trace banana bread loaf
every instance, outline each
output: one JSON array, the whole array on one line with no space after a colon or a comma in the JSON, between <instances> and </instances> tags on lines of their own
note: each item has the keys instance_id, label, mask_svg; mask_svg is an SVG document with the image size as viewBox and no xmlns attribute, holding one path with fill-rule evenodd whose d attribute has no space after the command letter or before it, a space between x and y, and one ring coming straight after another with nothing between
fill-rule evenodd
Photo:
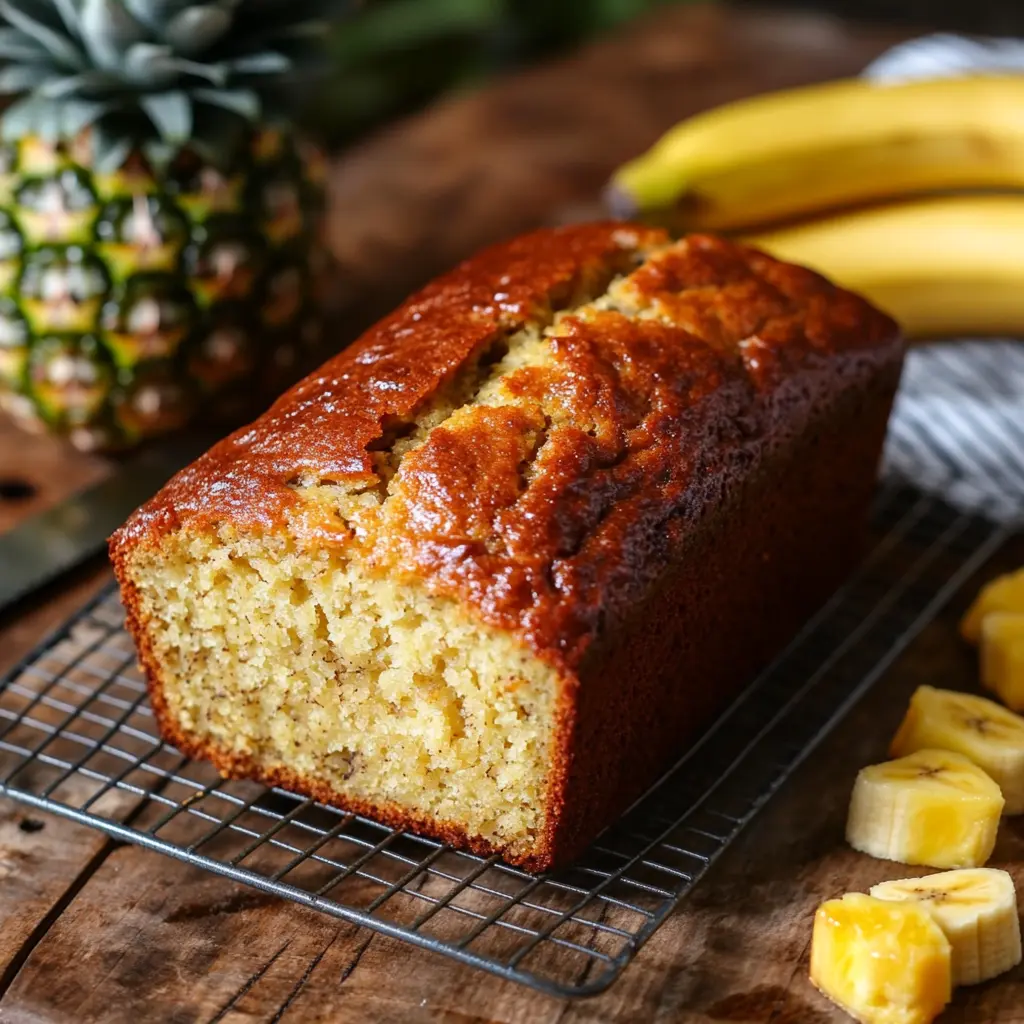
<instances>
[{"instance_id":1,"label":"banana bread loaf","mask_svg":"<svg viewBox=\"0 0 1024 1024\"><path fill-rule=\"evenodd\" d=\"M612 223L539 231L487 250L433 283L175 478L111 539L112 557L162 733L185 753L211 760L228 776L255 778L534 869L545 869L573 857L659 774L686 743L792 635L855 563L903 351L896 325L865 302L810 272L715 238L696 235L674 243L658 230Z\"/></svg>"}]
</instances>

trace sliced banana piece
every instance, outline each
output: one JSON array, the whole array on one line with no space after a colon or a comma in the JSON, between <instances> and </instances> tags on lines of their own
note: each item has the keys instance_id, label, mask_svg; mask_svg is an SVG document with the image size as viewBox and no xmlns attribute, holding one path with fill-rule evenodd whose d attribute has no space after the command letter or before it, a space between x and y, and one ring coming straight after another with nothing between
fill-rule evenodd
<instances>
[{"instance_id":1,"label":"sliced banana piece","mask_svg":"<svg viewBox=\"0 0 1024 1024\"><path fill-rule=\"evenodd\" d=\"M862 1024L930 1024L950 1000L952 988L952 953L950 944L934 917L914 901L885 901L860 893L848 893L840 899L827 900L816 911L810 955L810 980L827 997Z\"/></svg>"},{"instance_id":2,"label":"sliced banana piece","mask_svg":"<svg viewBox=\"0 0 1024 1024\"><path fill-rule=\"evenodd\" d=\"M993 612L985 616L982 623L980 650L981 679L983 686L995 693L1004 704L1015 711L1024 711L1024 611L1016 613L1006 612Z\"/></svg>"},{"instance_id":3,"label":"sliced banana piece","mask_svg":"<svg viewBox=\"0 0 1024 1024\"><path fill-rule=\"evenodd\" d=\"M992 612L1013 612L1024 613L1024 567L1019 571L1001 576L993 580L983 588L961 622L960 627L962 635L971 643L978 643L981 637L983 619Z\"/></svg>"},{"instance_id":4,"label":"sliced banana piece","mask_svg":"<svg viewBox=\"0 0 1024 1024\"><path fill-rule=\"evenodd\" d=\"M1015 887L1009 873L992 868L954 870L921 877L884 882L871 888L870 894L878 899L920 902L932 915L951 943L953 985L971 985L988 980L1016 966L1022 959L1021 936Z\"/></svg>"},{"instance_id":5,"label":"sliced banana piece","mask_svg":"<svg viewBox=\"0 0 1024 1024\"><path fill-rule=\"evenodd\" d=\"M922 750L901 759L863 768L856 778L850 805L846 836L851 847L878 858L940 868L981 867L993 851L1004 801L997 784L965 756L943 750Z\"/></svg>"},{"instance_id":6,"label":"sliced banana piece","mask_svg":"<svg viewBox=\"0 0 1024 1024\"><path fill-rule=\"evenodd\" d=\"M922 686L915 691L906 715L891 745L890 754L897 758L924 749L949 750L966 756L985 771L1001 789L1005 802L1004 814L1024 814L1024 719L991 700L973 695Z\"/></svg>"}]
</instances>

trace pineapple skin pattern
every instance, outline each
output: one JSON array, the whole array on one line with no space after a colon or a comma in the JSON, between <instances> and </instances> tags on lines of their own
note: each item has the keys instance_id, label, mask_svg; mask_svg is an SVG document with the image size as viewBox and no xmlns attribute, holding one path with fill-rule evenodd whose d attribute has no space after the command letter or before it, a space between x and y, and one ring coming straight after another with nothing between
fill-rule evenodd
<instances>
[{"instance_id":1,"label":"pineapple skin pattern","mask_svg":"<svg viewBox=\"0 0 1024 1024\"><path fill-rule=\"evenodd\" d=\"M139 154L112 175L92 172L87 138L64 145L30 137L0 149L0 403L22 427L65 434L76 447L86 450L122 448L182 426L196 418L231 423L269 399L317 356L320 338L319 301L326 257L318 236L323 210L323 159L288 132L255 131L232 169L223 171L183 149L162 176L153 173Z\"/></svg>"},{"instance_id":2,"label":"pineapple skin pattern","mask_svg":"<svg viewBox=\"0 0 1024 1024\"><path fill-rule=\"evenodd\" d=\"M354 0L0 0L0 91L13 97L0 118L0 403L21 425L64 435L83 450L125 448L201 417L228 424L255 410L315 362L328 263L322 234L325 161L293 131L298 91L325 68L324 40L332 17L351 9Z\"/></svg>"}]
</instances>

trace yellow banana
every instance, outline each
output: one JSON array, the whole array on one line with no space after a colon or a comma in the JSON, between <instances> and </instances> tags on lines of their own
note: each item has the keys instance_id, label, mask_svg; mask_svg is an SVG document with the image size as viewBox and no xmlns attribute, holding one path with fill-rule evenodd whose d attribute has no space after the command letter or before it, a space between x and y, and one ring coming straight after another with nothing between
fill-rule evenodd
<instances>
[{"instance_id":1,"label":"yellow banana","mask_svg":"<svg viewBox=\"0 0 1024 1024\"><path fill-rule=\"evenodd\" d=\"M943 749L919 749L911 755L865 768L858 773L851 798L847 824L847 840L854 849L881 859L944 868L981 867L992 854L1005 801L996 782L966 756Z\"/></svg>"},{"instance_id":2,"label":"yellow banana","mask_svg":"<svg viewBox=\"0 0 1024 1024\"><path fill-rule=\"evenodd\" d=\"M952 189L1024 186L1024 74L951 78L887 84L855 79L771 93L719 107L676 125L647 152L618 169L610 186L609 200L615 212L625 215L673 209L669 225L680 230L720 230L745 228L849 204Z\"/></svg>"},{"instance_id":3,"label":"yellow banana","mask_svg":"<svg viewBox=\"0 0 1024 1024\"><path fill-rule=\"evenodd\" d=\"M898 319L909 337L1012 334L1024 332L1024 195L978 195L958 197L937 197L846 212L764 232L743 235L743 240L780 258L812 267L843 286L861 293Z\"/></svg>"},{"instance_id":4,"label":"yellow banana","mask_svg":"<svg viewBox=\"0 0 1024 1024\"><path fill-rule=\"evenodd\" d=\"M1024 613L994 613L984 618L980 651L981 682L984 687L994 692L1005 705L1018 712L1024 709Z\"/></svg>"},{"instance_id":5,"label":"yellow banana","mask_svg":"<svg viewBox=\"0 0 1024 1024\"><path fill-rule=\"evenodd\" d=\"M861 1024L930 1024L952 998L952 946L936 920L919 902L882 900L862 893L850 893L822 903L815 914L810 955L810 980L821 993Z\"/></svg>"},{"instance_id":6,"label":"yellow banana","mask_svg":"<svg viewBox=\"0 0 1024 1024\"><path fill-rule=\"evenodd\" d=\"M1005 802L1004 813L1011 815L1024 814L1024 718L983 697L921 685L913 694L906 714L891 744L890 753L900 764L912 757L932 756L938 751L968 759L983 770L998 787ZM965 862L958 865L934 863L936 867L971 866ZM981 814L974 816L979 828L984 824L984 818Z\"/></svg>"},{"instance_id":7,"label":"yellow banana","mask_svg":"<svg viewBox=\"0 0 1024 1024\"><path fill-rule=\"evenodd\" d=\"M984 619L992 613L1019 613L1024 615L1024 567L1016 571L996 577L984 586L965 614L960 625L961 634L969 643L978 644L981 639Z\"/></svg>"},{"instance_id":8,"label":"yellow banana","mask_svg":"<svg viewBox=\"0 0 1024 1024\"><path fill-rule=\"evenodd\" d=\"M881 900L917 902L932 915L951 945L953 985L977 984L1003 973L1020 963L1022 958L1021 936L1015 887L1011 876L1004 871L988 868L954 870L920 877L882 882L870 888L870 895Z\"/></svg>"}]
</instances>

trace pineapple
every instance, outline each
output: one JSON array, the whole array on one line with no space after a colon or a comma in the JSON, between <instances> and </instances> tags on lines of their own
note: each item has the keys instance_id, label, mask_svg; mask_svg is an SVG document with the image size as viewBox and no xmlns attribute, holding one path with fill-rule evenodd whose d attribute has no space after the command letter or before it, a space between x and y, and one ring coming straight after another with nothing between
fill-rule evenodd
<instances>
[{"instance_id":1,"label":"pineapple","mask_svg":"<svg viewBox=\"0 0 1024 1024\"><path fill-rule=\"evenodd\" d=\"M23 426L60 433L85 450L123 448L201 418L236 419L286 385L319 351L318 312L327 260L320 229L325 174L322 157L291 130L283 102L292 80L313 67L325 18L342 0L0 0L0 90L17 94L0 122L0 404Z\"/></svg>"}]
</instances>

